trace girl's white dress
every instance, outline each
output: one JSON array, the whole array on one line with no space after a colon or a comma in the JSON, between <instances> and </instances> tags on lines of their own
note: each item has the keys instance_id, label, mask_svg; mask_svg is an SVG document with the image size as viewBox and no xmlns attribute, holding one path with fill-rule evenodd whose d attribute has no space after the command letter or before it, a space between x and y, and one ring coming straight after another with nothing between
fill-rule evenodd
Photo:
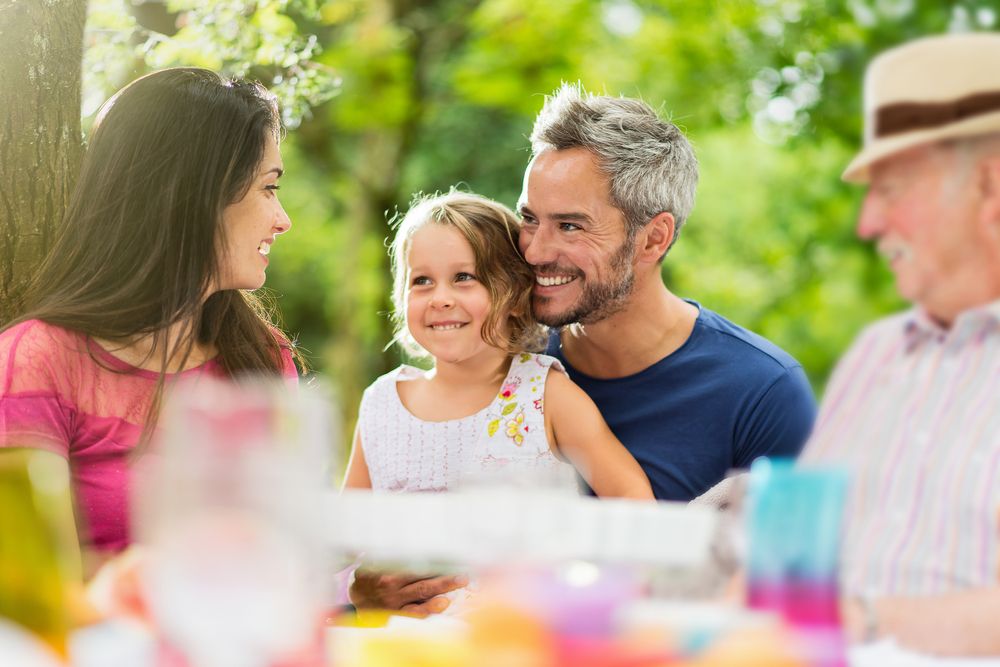
<instances>
[{"instance_id":1,"label":"girl's white dress","mask_svg":"<svg viewBox=\"0 0 1000 667\"><path fill-rule=\"evenodd\" d=\"M551 368L565 372L558 359L545 355L522 353L513 357L509 371L495 399L478 413L460 419L437 422L424 421L411 414L400 400L396 385L422 376L423 370L404 365L380 377L364 391L359 414L359 432L372 486L377 491L406 492L434 492L481 485L514 485L535 488L544 487L577 490L576 474L572 466L556 458L550 449L544 425L544 391L547 374Z\"/></svg>"}]
</instances>

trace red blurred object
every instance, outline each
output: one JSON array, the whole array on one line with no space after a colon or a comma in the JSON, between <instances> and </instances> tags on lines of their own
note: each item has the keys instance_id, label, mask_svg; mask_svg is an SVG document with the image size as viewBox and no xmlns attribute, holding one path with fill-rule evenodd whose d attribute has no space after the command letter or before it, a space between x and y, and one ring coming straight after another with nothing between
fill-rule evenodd
<instances>
[{"instance_id":1,"label":"red blurred object","mask_svg":"<svg viewBox=\"0 0 1000 667\"><path fill-rule=\"evenodd\" d=\"M666 650L659 650L648 647L635 647L612 639L575 636L562 636L555 641L555 666L560 667L653 667L662 665L677 664L680 659Z\"/></svg>"}]
</instances>

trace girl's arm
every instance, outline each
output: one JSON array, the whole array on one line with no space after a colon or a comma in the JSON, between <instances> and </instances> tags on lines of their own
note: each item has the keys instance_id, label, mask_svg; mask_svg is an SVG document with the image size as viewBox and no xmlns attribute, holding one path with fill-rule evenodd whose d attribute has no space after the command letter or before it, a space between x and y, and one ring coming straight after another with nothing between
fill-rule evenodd
<instances>
[{"instance_id":1,"label":"girl's arm","mask_svg":"<svg viewBox=\"0 0 1000 667\"><path fill-rule=\"evenodd\" d=\"M343 488L354 488L371 489L371 482L368 469L364 455L361 438L360 429L356 428L352 449L349 459L348 466L343 485Z\"/></svg>"},{"instance_id":2,"label":"girl's arm","mask_svg":"<svg viewBox=\"0 0 1000 667\"><path fill-rule=\"evenodd\" d=\"M637 462L610 430L595 404L586 393L561 372L550 370L546 379L544 404L546 429L553 453L569 460L599 497L622 497L638 499L654 499L653 493L647 477Z\"/></svg>"}]
</instances>

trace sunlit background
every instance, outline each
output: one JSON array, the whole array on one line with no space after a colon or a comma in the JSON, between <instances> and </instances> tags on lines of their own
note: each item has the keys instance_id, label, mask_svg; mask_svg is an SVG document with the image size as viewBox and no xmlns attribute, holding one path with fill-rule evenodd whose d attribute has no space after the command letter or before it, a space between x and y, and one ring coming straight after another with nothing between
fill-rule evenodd
<instances>
[{"instance_id":1,"label":"sunlit background","mask_svg":"<svg viewBox=\"0 0 1000 667\"><path fill-rule=\"evenodd\" d=\"M528 155L527 135L544 96L563 81L580 82L593 92L641 97L679 125L694 143L702 168L695 211L662 269L670 288L777 342L800 360L820 393L835 360L864 323L904 306L894 295L892 278L872 249L853 236L861 191L838 180L860 137L860 84L864 65L875 52L907 39L936 32L991 29L998 19L996 2L917 0L606 0L482 0L299 0L244 2L90 0L84 64L84 128L108 94L144 71L187 63L259 78L279 94L289 131L283 146L286 173L280 193L295 226L274 245L268 285L287 330L298 338L313 367L337 384L348 431L364 386L399 362L397 351L389 349L387 240L390 220L417 193L459 186L515 205Z\"/></svg>"}]
</instances>

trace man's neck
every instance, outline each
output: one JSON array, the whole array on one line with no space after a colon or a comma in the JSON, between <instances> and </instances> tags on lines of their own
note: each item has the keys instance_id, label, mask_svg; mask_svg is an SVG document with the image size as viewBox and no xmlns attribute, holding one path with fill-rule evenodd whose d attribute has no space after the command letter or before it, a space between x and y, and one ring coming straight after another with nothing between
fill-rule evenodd
<instances>
[{"instance_id":1,"label":"man's neck","mask_svg":"<svg viewBox=\"0 0 1000 667\"><path fill-rule=\"evenodd\" d=\"M656 275L656 280L649 280L645 286L637 285L624 309L596 323L584 325L573 325L564 329L560 335L563 355L572 367L591 377L607 379L625 377L640 372L677 350L688 340L698 315L698 308L672 294Z\"/></svg>"},{"instance_id":2,"label":"man's neck","mask_svg":"<svg viewBox=\"0 0 1000 667\"><path fill-rule=\"evenodd\" d=\"M923 305L925 313L944 329L950 329L963 313L988 307L1000 301L1000 278L992 284L984 282L969 288L966 292L959 295L948 303L937 307L930 305Z\"/></svg>"}]
</instances>

